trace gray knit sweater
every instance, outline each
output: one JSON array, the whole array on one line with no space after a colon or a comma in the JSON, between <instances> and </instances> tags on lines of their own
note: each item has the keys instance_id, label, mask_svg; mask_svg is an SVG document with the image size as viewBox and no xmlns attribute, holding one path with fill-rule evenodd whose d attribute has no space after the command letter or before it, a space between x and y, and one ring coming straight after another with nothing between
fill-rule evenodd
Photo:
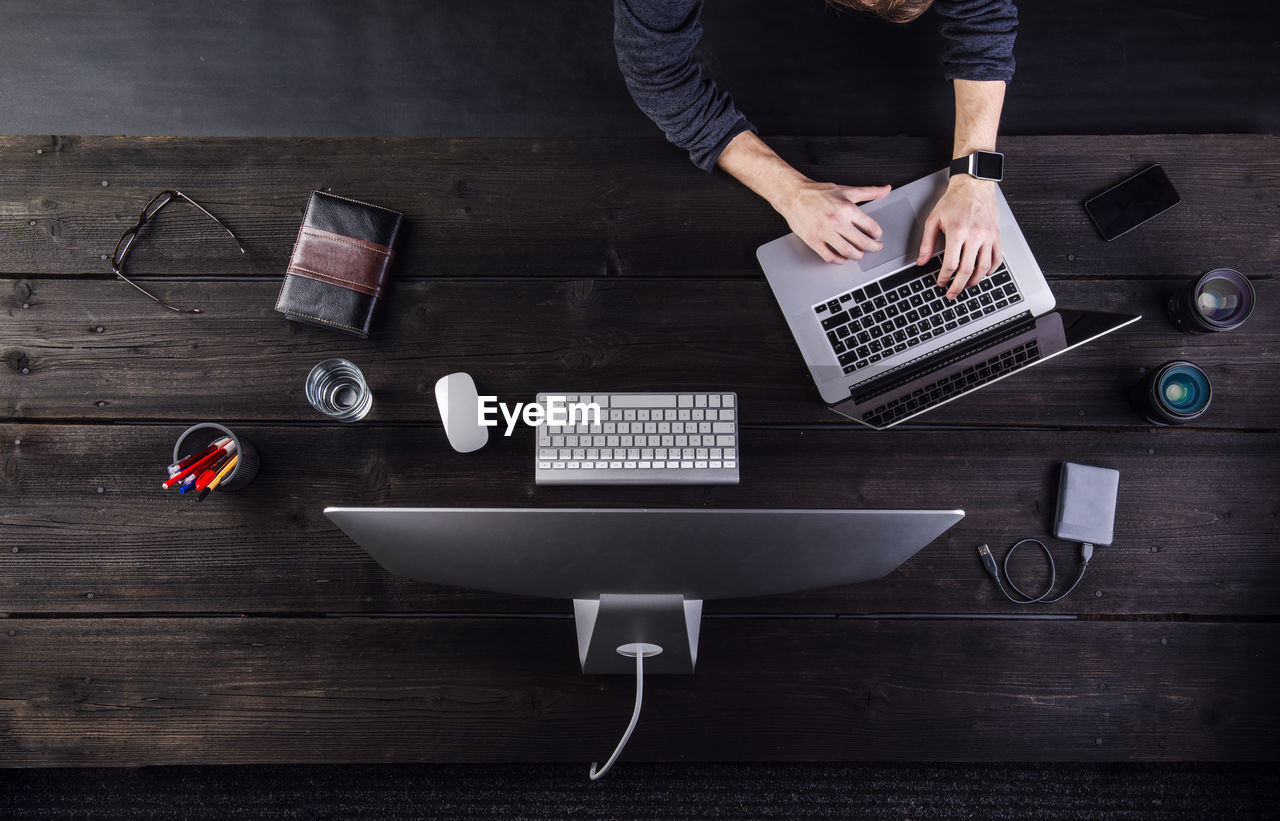
<instances>
[{"instance_id":1,"label":"gray knit sweater","mask_svg":"<svg viewBox=\"0 0 1280 821\"><path fill-rule=\"evenodd\" d=\"M699 21L703 0L614 0L615 12L614 44L621 72L636 104L659 126L672 143L688 151L695 165L710 172L724 147L741 131L756 129L735 107L730 95L704 76L700 64L692 57L703 32ZM1018 15L1013 0L935 0L932 9L942 17L941 31L947 43L941 58L946 79L1010 81L1015 69L1013 50Z\"/></svg>"}]
</instances>

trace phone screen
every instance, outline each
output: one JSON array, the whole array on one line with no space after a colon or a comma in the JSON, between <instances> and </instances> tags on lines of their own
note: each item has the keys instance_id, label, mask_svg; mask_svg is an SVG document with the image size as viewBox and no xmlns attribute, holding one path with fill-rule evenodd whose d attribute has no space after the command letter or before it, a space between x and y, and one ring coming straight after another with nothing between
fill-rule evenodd
<instances>
[{"instance_id":1,"label":"phone screen","mask_svg":"<svg viewBox=\"0 0 1280 821\"><path fill-rule=\"evenodd\" d=\"M1180 202L1180 196L1160 165L1155 164L1087 201L1085 208L1105 240L1110 241L1126 233Z\"/></svg>"}]
</instances>

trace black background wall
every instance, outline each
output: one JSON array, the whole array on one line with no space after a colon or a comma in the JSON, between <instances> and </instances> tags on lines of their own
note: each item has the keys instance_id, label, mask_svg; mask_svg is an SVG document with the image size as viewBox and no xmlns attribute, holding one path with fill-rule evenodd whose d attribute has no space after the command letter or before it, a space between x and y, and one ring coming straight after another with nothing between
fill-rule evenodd
<instances>
[{"instance_id":1,"label":"black background wall","mask_svg":"<svg viewBox=\"0 0 1280 821\"><path fill-rule=\"evenodd\" d=\"M632 104L619 75L612 46L612 3L607 0L347 0L96 0L0 0L0 130L11 133L243 136L647 136L657 132ZM1016 56L1020 67L1007 99L1003 129L1010 134L1280 132L1280 4L1270 0L1023 0ZM823 0L710 0L704 14L703 62L765 134L949 134L952 102L937 61L940 38L932 14L903 27L827 7Z\"/></svg>"}]
</instances>

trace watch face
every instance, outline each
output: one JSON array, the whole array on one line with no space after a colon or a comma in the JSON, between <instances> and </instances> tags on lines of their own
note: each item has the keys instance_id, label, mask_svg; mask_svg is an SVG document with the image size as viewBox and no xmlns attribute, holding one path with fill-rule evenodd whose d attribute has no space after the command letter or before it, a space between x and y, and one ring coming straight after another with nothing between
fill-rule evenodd
<instances>
[{"instance_id":1,"label":"watch face","mask_svg":"<svg viewBox=\"0 0 1280 821\"><path fill-rule=\"evenodd\" d=\"M974 154L973 163L973 168L976 177L1000 181L1003 176L1003 157L1001 153L980 151Z\"/></svg>"}]
</instances>

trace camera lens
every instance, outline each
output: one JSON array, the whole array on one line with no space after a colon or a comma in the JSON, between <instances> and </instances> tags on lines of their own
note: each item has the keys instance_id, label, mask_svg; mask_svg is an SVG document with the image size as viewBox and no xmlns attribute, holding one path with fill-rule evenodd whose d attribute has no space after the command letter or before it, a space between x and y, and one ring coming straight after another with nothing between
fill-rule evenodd
<instances>
[{"instance_id":1,"label":"camera lens","mask_svg":"<svg viewBox=\"0 0 1280 821\"><path fill-rule=\"evenodd\" d=\"M1135 385L1131 397L1135 411L1147 421L1157 425L1178 425L1198 419L1208 409L1212 396L1212 387L1207 375L1198 367L1190 362L1175 361L1166 363L1150 373Z\"/></svg>"},{"instance_id":2,"label":"camera lens","mask_svg":"<svg viewBox=\"0 0 1280 821\"><path fill-rule=\"evenodd\" d=\"M1210 333L1231 330L1240 326L1250 316L1255 304L1255 293L1249 280L1236 270L1221 268L1209 272L1171 296L1169 303L1170 318L1179 329L1186 333Z\"/></svg>"}]
</instances>

